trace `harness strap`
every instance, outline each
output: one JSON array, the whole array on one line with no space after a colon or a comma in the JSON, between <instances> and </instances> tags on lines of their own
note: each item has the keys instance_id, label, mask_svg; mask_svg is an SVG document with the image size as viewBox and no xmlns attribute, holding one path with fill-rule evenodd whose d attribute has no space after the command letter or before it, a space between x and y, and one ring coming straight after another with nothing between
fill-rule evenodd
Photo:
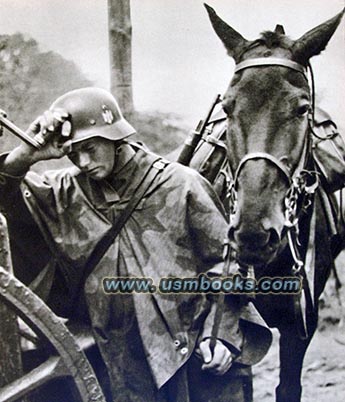
<instances>
[{"instance_id":1,"label":"harness strap","mask_svg":"<svg viewBox=\"0 0 345 402\"><path fill-rule=\"evenodd\" d=\"M235 186L237 183L239 174L245 163L251 160L263 159L269 161L278 167L284 174L284 175L290 185L291 178L290 180L290 172L282 162L272 155L264 152L254 152L248 154L243 157L238 166L234 176L234 180Z\"/></svg>"},{"instance_id":2,"label":"harness strap","mask_svg":"<svg viewBox=\"0 0 345 402\"><path fill-rule=\"evenodd\" d=\"M243 61L236 65L234 73L236 73L240 71L249 67L271 66L274 65L286 67L294 70L303 74L308 82L307 73L307 69L302 65L291 60L280 58L268 57L266 58L258 58L248 59Z\"/></svg>"},{"instance_id":3,"label":"harness strap","mask_svg":"<svg viewBox=\"0 0 345 402\"><path fill-rule=\"evenodd\" d=\"M226 150L227 150L227 147L224 141L220 140L217 138L211 135L208 135L205 140L205 141L209 143L220 147Z\"/></svg>"},{"instance_id":4,"label":"harness strap","mask_svg":"<svg viewBox=\"0 0 345 402\"><path fill-rule=\"evenodd\" d=\"M88 276L98 264L114 241L137 206L157 176L165 167L169 162L157 156L147 167L142 176L142 178L135 192L124 210L123 210L118 218L111 227L98 242L88 258L84 266L84 270L78 286L77 291L84 284Z\"/></svg>"},{"instance_id":5,"label":"harness strap","mask_svg":"<svg viewBox=\"0 0 345 402\"><path fill-rule=\"evenodd\" d=\"M222 320L224 309L225 300L225 296L224 292L219 293L217 296L216 310L215 312L213 324L211 334L209 347L213 355L216 344L218 336L219 328ZM225 239L224 243L223 254L223 258L224 260L222 272L222 277L228 277L231 264L231 247L228 239Z\"/></svg>"},{"instance_id":6,"label":"harness strap","mask_svg":"<svg viewBox=\"0 0 345 402\"><path fill-rule=\"evenodd\" d=\"M309 327L310 320L315 319L314 292L315 261L315 248L314 244L315 240L316 224L316 213L314 207L311 218L307 250L305 257L305 262L300 267L298 274L302 281L302 292L293 296L294 306L294 311L297 329L300 339L307 339L309 336Z\"/></svg>"},{"instance_id":7,"label":"harness strap","mask_svg":"<svg viewBox=\"0 0 345 402\"><path fill-rule=\"evenodd\" d=\"M315 206L313 203L313 210L310 223L310 229L307 250L305 260L304 268L306 273L306 279L308 283L308 292L310 293L310 297L313 308L314 304L314 287L315 265L315 244L316 222L316 215Z\"/></svg>"}]
</instances>

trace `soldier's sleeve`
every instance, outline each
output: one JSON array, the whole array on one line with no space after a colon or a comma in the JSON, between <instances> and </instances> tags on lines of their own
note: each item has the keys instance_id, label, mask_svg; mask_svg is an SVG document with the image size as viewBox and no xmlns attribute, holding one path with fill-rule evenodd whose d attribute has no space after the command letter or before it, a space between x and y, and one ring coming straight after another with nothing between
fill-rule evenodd
<instances>
[{"instance_id":1,"label":"soldier's sleeve","mask_svg":"<svg viewBox=\"0 0 345 402\"><path fill-rule=\"evenodd\" d=\"M259 362L266 354L271 346L272 338L272 334L261 317L256 310L252 303L246 304L242 303L241 299L237 297L225 296L224 307L221 323L218 330L217 339L221 340L229 349L234 356L237 362L246 365L253 365ZM203 330L200 337L201 340L211 337L214 321L214 317L217 307L216 300L215 300L207 317L204 324Z\"/></svg>"},{"instance_id":2,"label":"soldier's sleeve","mask_svg":"<svg viewBox=\"0 0 345 402\"><path fill-rule=\"evenodd\" d=\"M16 176L6 173L2 167L7 154L2 154L0 157L0 208L4 213L7 216L18 221L22 221L26 223L33 221L32 214L28 205L33 202L32 199L35 199L34 203L42 203L48 206L54 206L54 200L52 192L52 187L46 177L39 175L33 171L29 171L25 174L21 176Z\"/></svg>"},{"instance_id":3,"label":"soldier's sleeve","mask_svg":"<svg viewBox=\"0 0 345 402\"><path fill-rule=\"evenodd\" d=\"M10 240L12 260L15 274L21 281L28 285L33 281L50 260L51 255L44 239L24 199L28 194L21 187L26 175L20 176L16 176L10 175L2 171L2 162L8 155L0 155L0 209L7 221Z\"/></svg>"},{"instance_id":4,"label":"soldier's sleeve","mask_svg":"<svg viewBox=\"0 0 345 402\"><path fill-rule=\"evenodd\" d=\"M31 215L24 201L23 195L20 186L24 179L25 175L19 176L14 176L4 172L2 168L3 162L7 156L7 154L2 154L0 157L0 209L3 214L9 219L26 222L26 223L33 222Z\"/></svg>"}]
</instances>

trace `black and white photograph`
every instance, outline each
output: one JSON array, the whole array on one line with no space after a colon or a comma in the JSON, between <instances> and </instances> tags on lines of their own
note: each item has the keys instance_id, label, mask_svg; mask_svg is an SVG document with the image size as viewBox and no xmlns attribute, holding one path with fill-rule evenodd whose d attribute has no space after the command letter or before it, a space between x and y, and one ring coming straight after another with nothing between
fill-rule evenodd
<instances>
[{"instance_id":1,"label":"black and white photograph","mask_svg":"<svg viewBox=\"0 0 345 402\"><path fill-rule=\"evenodd\" d=\"M345 401L345 0L63 0L0 0L0 402L330 402Z\"/></svg>"}]
</instances>

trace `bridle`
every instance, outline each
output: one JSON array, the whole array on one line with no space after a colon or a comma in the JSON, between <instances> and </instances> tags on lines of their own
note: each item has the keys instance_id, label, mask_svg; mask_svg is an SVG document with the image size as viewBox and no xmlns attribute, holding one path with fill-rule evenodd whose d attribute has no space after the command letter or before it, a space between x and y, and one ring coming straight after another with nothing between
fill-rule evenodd
<instances>
[{"instance_id":1,"label":"bridle","mask_svg":"<svg viewBox=\"0 0 345 402\"><path fill-rule=\"evenodd\" d=\"M315 171L309 169L311 150L311 136L313 121L313 112L314 106L313 104L308 116L308 132L305 138L302 154L298 164L293 173L291 173L284 163L275 156L265 152L255 152L247 154L242 158L235 172L230 172L229 186L228 191L230 191L229 200L236 200L237 186L240 174L244 166L248 161L255 160L265 160L276 167L283 175L289 186L285 198L285 226L288 228L297 227L299 216L298 200L302 197L306 199L304 207L310 205L310 198L318 186L318 176ZM234 72L235 74L246 69L254 67L279 66L291 69L302 74L308 83L309 82L306 68L300 64L290 60L280 58L266 57L264 58L258 58L248 59L236 65ZM236 202L230 205L231 214L234 214L236 209Z\"/></svg>"},{"instance_id":2,"label":"bridle","mask_svg":"<svg viewBox=\"0 0 345 402\"><path fill-rule=\"evenodd\" d=\"M302 154L296 168L291 172L282 161L275 156L265 152L255 152L246 154L240 161L236 170L232 173L228 162L229 174L227 178L230 218L230 222L236 211L237 201L237 187L240 174L243 168L248 161L257 160L264 160L278 169L283 175L289 186L285 196L284 202L285 210L284 212L285 218L284 228L288 238L288 242L292 257L294 261L291 274L299 277L302 281L306 299L312 304L312 293L309 288L307 274L310 267L305 268L307 264L313 264L313 243L315 236L315 211L313 207L313 202L314 194L319 184L318 174L315 170L311 157L312 153L312 139L311 137L314 133L314 81L312 71L310 65L306 68L300 64L290 60L280 58L268 57L263 58L258 58L248 59L237 64L234 72L235 74L246 69L255 67L278 66L294 70L303 75L303 76L309 84L308 73L308 68L311 76L311 94L312 104L307 116L308 120L308 128L305 137ZM299 220L301 215L301 211L305 211L310 208L312 209L309 230L309 235L307 251L305 256L301 257L299 250ZM307 337L307 327L305 314L301 312L300 301L298 298L298 315L303 324L299 326L301 337Z\"/></svg>"},{"instance_id":3,"label":"bridle","mask_svg":"<svg viewBox=\"0 0 345 402\"><path fill-rule=\"evenodd\" d=\"M234 74L240 71L251 67L266 66L270 66L274 65L281 66L292 69L301 73L305 76L305 77L308 82L307 70L304 66L291 60L281 58L269 57L264 57L260 58L247 59L239 63L235 66Z\"/></svg>"}]
</instances>

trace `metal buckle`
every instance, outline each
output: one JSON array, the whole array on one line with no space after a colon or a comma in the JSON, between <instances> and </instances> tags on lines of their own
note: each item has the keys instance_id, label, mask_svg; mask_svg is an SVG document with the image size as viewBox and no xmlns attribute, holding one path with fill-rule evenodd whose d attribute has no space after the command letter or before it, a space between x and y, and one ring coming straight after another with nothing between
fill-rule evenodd
<instances>
[{"instance_id":1,"label":"metal buckle","mask_svg":"<svg viewBox=\"0 0 345 402\"><path fill-rule=\"evenodd\" d=\"M164 159L160 159L155 162L154 162L152 166L156 169L159 170L163 170L165 167L169 162L169 161Z\"/></svg>"}]
</instances>

